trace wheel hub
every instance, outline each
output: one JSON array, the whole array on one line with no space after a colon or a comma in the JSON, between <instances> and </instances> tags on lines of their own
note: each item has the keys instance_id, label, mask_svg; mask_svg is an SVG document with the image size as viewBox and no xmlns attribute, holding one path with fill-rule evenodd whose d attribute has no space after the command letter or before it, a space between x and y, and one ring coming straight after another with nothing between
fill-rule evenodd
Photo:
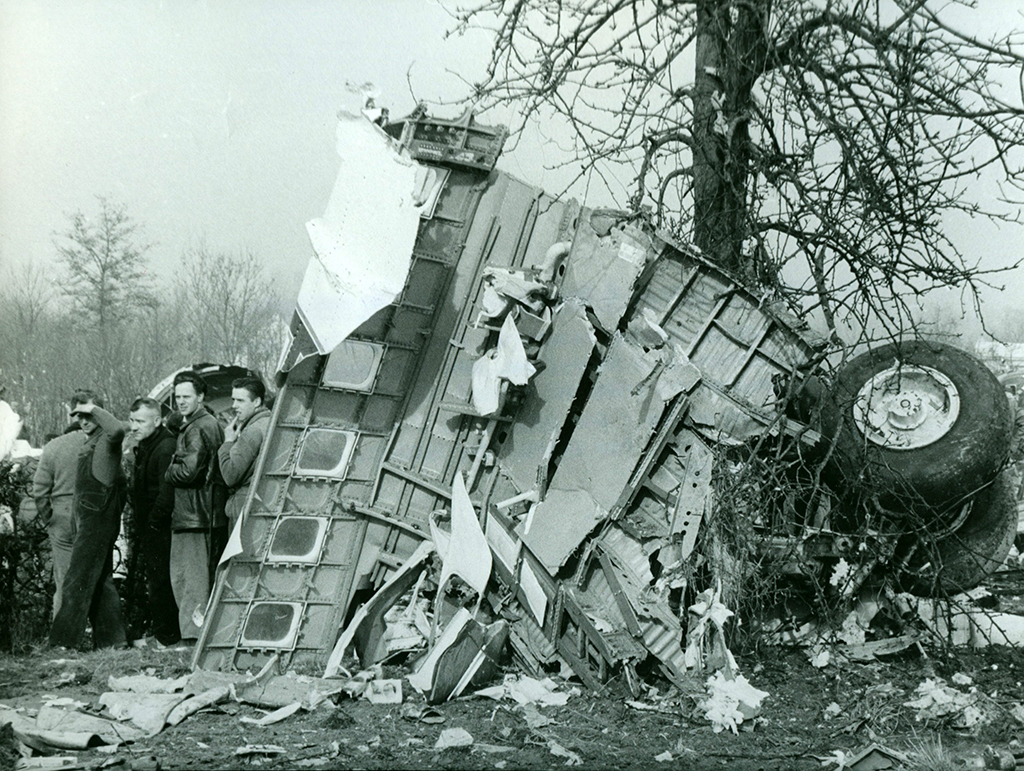
<instances>
[{"instance_id":1,"label":"wheel hub","mask_svg":"<svg viewBox=\"0 0 1024 771\"><path fill-rule=\"evenodd\" d=\"M955 385L946 375L930 367L896 363L891 367L878 373L862 386L854 403L853 414L856 425L865 437L874 444L893 450L912 450L929 445L946 435L956 421L960 408L960 397Z\"/></svg>"}]
</instances>

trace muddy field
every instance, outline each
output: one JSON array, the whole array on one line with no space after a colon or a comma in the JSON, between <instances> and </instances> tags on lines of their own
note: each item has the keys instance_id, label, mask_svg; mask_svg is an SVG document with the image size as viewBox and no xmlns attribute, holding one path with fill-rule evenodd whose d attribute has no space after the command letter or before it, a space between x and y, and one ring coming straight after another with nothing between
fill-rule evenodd
<instances>
[{"instance_id":1,"label":"muddy field","mask_svg":"<svg viewBox=\"0 0 1024 771\"><path fill-rule=\"evenodd\" d=\"M715 733L688 698L679 698L666 683L634 702L619 682L611 682L605 693L592 693L573 680L559 681L559 690L571 694L565 706L526 710L511 702L471 696L438 706L434 713L406 682L404 703L384 706L344 697L263 728L242 720L261 717L267 711L232 701L195 714L176 727L110 752L108 747L61 755L77 757L81 768L150 769L157 768L370 768L550 768L576 764L586 768L799 769L838 768L839 761L874 742L907 755L898 768L958 768L967 760L978 762L986 745L1007 749L1024 731L1014 712L1022 693L1024 660L1018 650L995 647L973 651L922 646L870 664L851 663L836 654L825 667L813 667L805 649L766 647L740 658L740 666L755 686L769 693L760 718L736 733ZM188 672L189 652L142 650L89 653L66 659L42 648L25 656L0 658L0 699L30 715L47 701L72 698L93 709L111 677L146 673L170 679ZM966 683L985 719L968 728L956 728L957 716L920 720L918 710L905 705L926 678ZM443 731L462 728L473 738L470 746L435 749ZM3 768L12 768L16 760L9 739L3 749ZM402 677L403 669L385 670L384 676Z\"/></svg>"}]
</instances>

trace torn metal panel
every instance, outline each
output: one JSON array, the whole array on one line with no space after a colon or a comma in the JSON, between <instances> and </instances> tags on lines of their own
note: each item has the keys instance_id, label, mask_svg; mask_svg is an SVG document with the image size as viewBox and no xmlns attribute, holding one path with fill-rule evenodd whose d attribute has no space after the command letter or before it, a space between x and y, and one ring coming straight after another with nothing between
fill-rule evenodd
<instances>
[{"instance_id":1,"label":"torn metal panel","mask_svg":"<svg viewBox=\"0 0 1024 771\"><path fill-rule=\"evenodd\" d=\"M543 666L554 662L557 658L556 646L544 633L542 629L526 614L522 614L511 622L509 641L519 662L525 666L529 674L537 677L543 670Z\"/></svg>"},{"instance_id":2,"label":"torn metal panel","mask_svg":"<svg viewBox=\"0 0 1024 771\"><path fill-rule=\"evenodd\" d=\"M421 660L416 670L407 679L416 690L426 695L427 702L433 704L457 697L469 684L478 684L490 678L497 672L500 653L508 638L508 622L500 620L486 626L475 620L466 609L460 608L452 618L427 654Z\"/></svg>"},{"instance_id":3,"label":"torn metal panel","mask_svg":"<svg viewBox=\"0 0 1024 771\"><path fill-rule=\"evenodd\" d=\"M456 474L452 491L451 514L451 533L443 547L436 537L437 532L432 519L431 527L442 563L434 614L434 630L442 629L454 613L454 608L450 608L445 596L451 581L457 577L477 593L472 613L476 613L483 599L484 592L491 573L492 561L490 549L466 489L461 474Z\"/></svg>"},{"instance_id":4,"label":"torn metal panel","mask_svg":"<svg viewBox=\"0 0 1024 771\"><path fill-rule=\"evenodd\" d=\"M618 501L662 416L666 403L659 395L657 385L660 359L619 337L614 338L600 370L597 382L583 411L543 500L533 508L521 531L523 541L553 576L599 522L608 517Z\"/></svg>"},{"instance_id":5,"label":"torn metal panel","mask_svg":"<svg viewBox=\"0 0 1024 771\"><path fill-rule=\"evenodd\" d=\"M420 223L427 170L402 155L383 132L360 115L341 113L337 130L337 149L341 160L340 171L324 216L309 222L307 228L314 253L309 264L299 293L297 311L319 353L327 354L372 315L392 302L403 289L410 264L410 257ZM388 222L386 229L379 226L382 219Z\"/></svg>"},{"instance_id":6,"label":"torn metal panel","mask_svg":"<svg viewBox=\"0 0 1024 771\"><path fill-rule=\"evenodd\" d=\"M668 360L659 371L655 395L666 403L674 401L659 424L656 432L612 511L612 519L619 519L623 512L629 510L636 496L650 476L657 473L665 461L663 450L673 437L681 420L689 410L689 397L674 399L678 394L690 394L700 379L700 373L685 356L671 346L667 346L660 351L663 358Z\"/></svg>"},{"instance_id":7,"label":"torn metal panel","mask_svg":"<svg viewBox=\"0 0 1024 771\"><path fill-rule=\"evenodd\" d=\"M636 615L623 593L622 585L612 571L608 558L601 550L595 550L587 560L576 585L571 587L575 598L597 627L603 633L625 630L634 635L638 635L639 631Z\"/></svg>"},{"instance_id":8,"label":"torn metal panel","mask_svg":"<svg viewBox=\"0 0 1024 771\"><path fill-rule=\"evenodd\" d=\"M701 372L702 382L697 392L711 403L704 406L716 437L743 442L779 420L775 380L788 377L811 361L820 346L820 339L806 334L806 325L791 326L792 318L775 316L759 299L720 270L701 258L695 251L656 240L652 247L659 251L629 318L629 325L654 326L665 332L672 343L680 347Z\"/></svg>"},{"instance_id":9,"label":"torn metal panel","mask_svg":"<svg viewBox=\"0 0 1024 771\"><path fill-rule=\"evenodd\" d=\"M548 464L592 355L596 339L582 302L569 298L555 312L550 335L545 342L538 359L546 365L528 384L512 435L497 451L498 463L510 476L520 491L533 490L546 475Z\"/></svg>"},{"instance_id":10,"label":"torn metal panel","mask_svg":"<svg viewBox=\"0 0 1024 771\"><path fill-rule=\"evenodd\" d=\"M325 667L324 677L336 677L341 668L345 653L351 644L356 643L361 664L365 668L379 661L381 657L378 648L384 632L383 614L408 591L421 573L434 550L431 541L423 541L407 561L380 588L369 601L359 609L337 641Z\"/></svg>"},{"instance_id":11,"label":"torn metal panel","mask_svg":"<svg viewBox=\"0 0 1024 771\"><path fill-rule=\"evenodd\" d=\"M564 296L580 298L591 309L602 328L610 333L616 330L633 297L635 286L653 252L651 237L638 228L630 226L595 229L595 218L601 218L600 214L585 210L580 216L579 226L574 236L572 250L567 260L562 292Z\"/></svg>"},{"instance_id":12,"label":"torn metal panel","mask_svg":"<svg viewBox=\"0 0 1024 771\"><path fill-rule=\"evenodd\" d=\"M604 530L599 540L599 547L610 558L604 565L608 574L615 576L621 589L621 596L627 600L637 617L638 636L646 649L659 660L666 675L678 685L685 686L690 680L686 671L685 652L682 646L683 632L682 622L669 606L666 597L656 590L654 576L651 571L649 554L645 546L615 525Z\"/></svg>"},{"instance_id":13,"label":"torn metal panel","mask_svg":"<svg viewBox=\"0 0 1024 771\"><path fill-rule=\"evenodd\" d=\"M681 544L680 559L688 559L695 546L700 524L703 518L710 491L713 457L711 451L692 431L684 430L677 435L676 443L680 452L684 475L680 483L670 522L670 534Z\"/></svg>"},{"instance_id":14,"label":"torn metal panel","mask_svg":"<svg viewBox=\"0 0 1024 771\"><path fill-rule=\"evenodd\" d=\"M646 650L624 630L611 630L603 634L590 619L577 598L575 590L570 587L565 590L559 618L556 623L556 645L559 653L570 665L587 686L593 689L600 689L621 663L632 664L646 657Z\"/></svg>"},{"instance_id":15,"label":"torn metal panel","mask_svg":"<svg viewBox=\"0 0 1024 771\"><path fill-rule=\"evenodd\" d=\"M476 413L475 408L452 408L464 399L468 382L464 375L486 350L488 337L472 326L482 292L482 271L489 266L517 266L528 251L539 222L550 220L561 222L562 205L552 203L540 190L500 175L489 179L467 236L465 251L456 269L448 307L430 335L424 365L411 398L411 406L396 433L387 461L408 470L413 478L429 479L442 488L448 488L457 470L468 470L487 448L478 453L477 438L493 436L493 423L463 420L459 415ZM389 496L399 495L398 506L415 508L419 517L444 504L443 499L432 497L424 486L415 491L401 480L387 479ZM467 478L467 484L472 490L474 479Z\"/></svg>"},{"instance_id":16,"label":"torn metal panel","mask_svg":"<svg viewBox=\"0 0 1024 771\"><path fill-rule=\"evenodd\" d=\"M512 522L502 513L492 510L487 516L484 533L494 559L493 566L497 572L500 580L507 586L512 585L520 559L522 544L513 531Z\"/></svg>"}]
</instances>

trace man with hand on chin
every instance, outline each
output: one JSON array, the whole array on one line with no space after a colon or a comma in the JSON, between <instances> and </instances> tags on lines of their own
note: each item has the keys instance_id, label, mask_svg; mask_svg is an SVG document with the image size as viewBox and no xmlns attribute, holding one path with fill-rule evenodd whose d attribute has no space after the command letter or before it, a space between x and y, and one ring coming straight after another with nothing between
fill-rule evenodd
<instances>
[{"instance_id":1,"label":"man with hand on chin","mask_svg":"<svg viewBox=\"0 0 1024 771\"><path fill-rule=\"evenodd\" d=\"M229 494L225 509L229 522L229 528L233 527L240 515L249 490L255 465L270 423L270 412L265 405L266 390L261 380L255 377L241 377L232 382L232 402L235 418L225 431L225 441L217 451L221 476L228 488Z\"/></svg>"}]
</instances>

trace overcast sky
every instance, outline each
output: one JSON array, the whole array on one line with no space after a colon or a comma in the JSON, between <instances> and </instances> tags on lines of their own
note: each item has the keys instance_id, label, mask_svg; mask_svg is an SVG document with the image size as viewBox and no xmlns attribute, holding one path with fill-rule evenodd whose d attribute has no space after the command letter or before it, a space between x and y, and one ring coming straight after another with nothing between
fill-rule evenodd
<instances>
[{"instance_id":1,"label":"overcast sky","mask_svg":"<svg viewBox=\"0 0 1024 771\"><path fill-rule=\"evenodd\" d=\"M394 117L408 113L418 99L452 99L464 92L454 71L469 77L480 73L488 51L485 37L443 39L451 20L439 4L417 0L0 0L0 265L53 259L52 233L66 227L68 212L95 211L97 194L124 204L154 246L149 255L158 274L174 270L183 249L202 238L214 250L252 249L271 266L286 296L294 296L310 253L304 222L323 213L338 167L334 138L337 114L349 86L373 83Z\"/></svg>"},{"instance_id":2,"label":"overcast sky","mask_svg":"<svg viewBox=\"0 0 1024 771\"><path fill-rule=\"evenodd\" d=\"M266 260L290 306L310 253L304 222L322 214L339 165L334 146L335 117L349 86L372 83L395 117L409 112L417 100L452 100L465 91L454 71L469 81L480 76L489 50L486 36L444 39L452 20L438 3L425 0L0 0L0 265L54 261L53 233L65 228L70 211L95 212L97 194L123 204L154 246L149 255L157 274L173 272L184 249L202 239L214 250L249 248ZM553 144L529 145L502 160L502 166L528 181L556 191L564 179L542 169L557 160ZM1020 254L1021 231L971 227L969 251L999 261ZM986 0L992 19L1020 16L1020 0ZM1010 276L1010 284L1024 291L1024 282Z\"/></svg>"}]
</instances>

